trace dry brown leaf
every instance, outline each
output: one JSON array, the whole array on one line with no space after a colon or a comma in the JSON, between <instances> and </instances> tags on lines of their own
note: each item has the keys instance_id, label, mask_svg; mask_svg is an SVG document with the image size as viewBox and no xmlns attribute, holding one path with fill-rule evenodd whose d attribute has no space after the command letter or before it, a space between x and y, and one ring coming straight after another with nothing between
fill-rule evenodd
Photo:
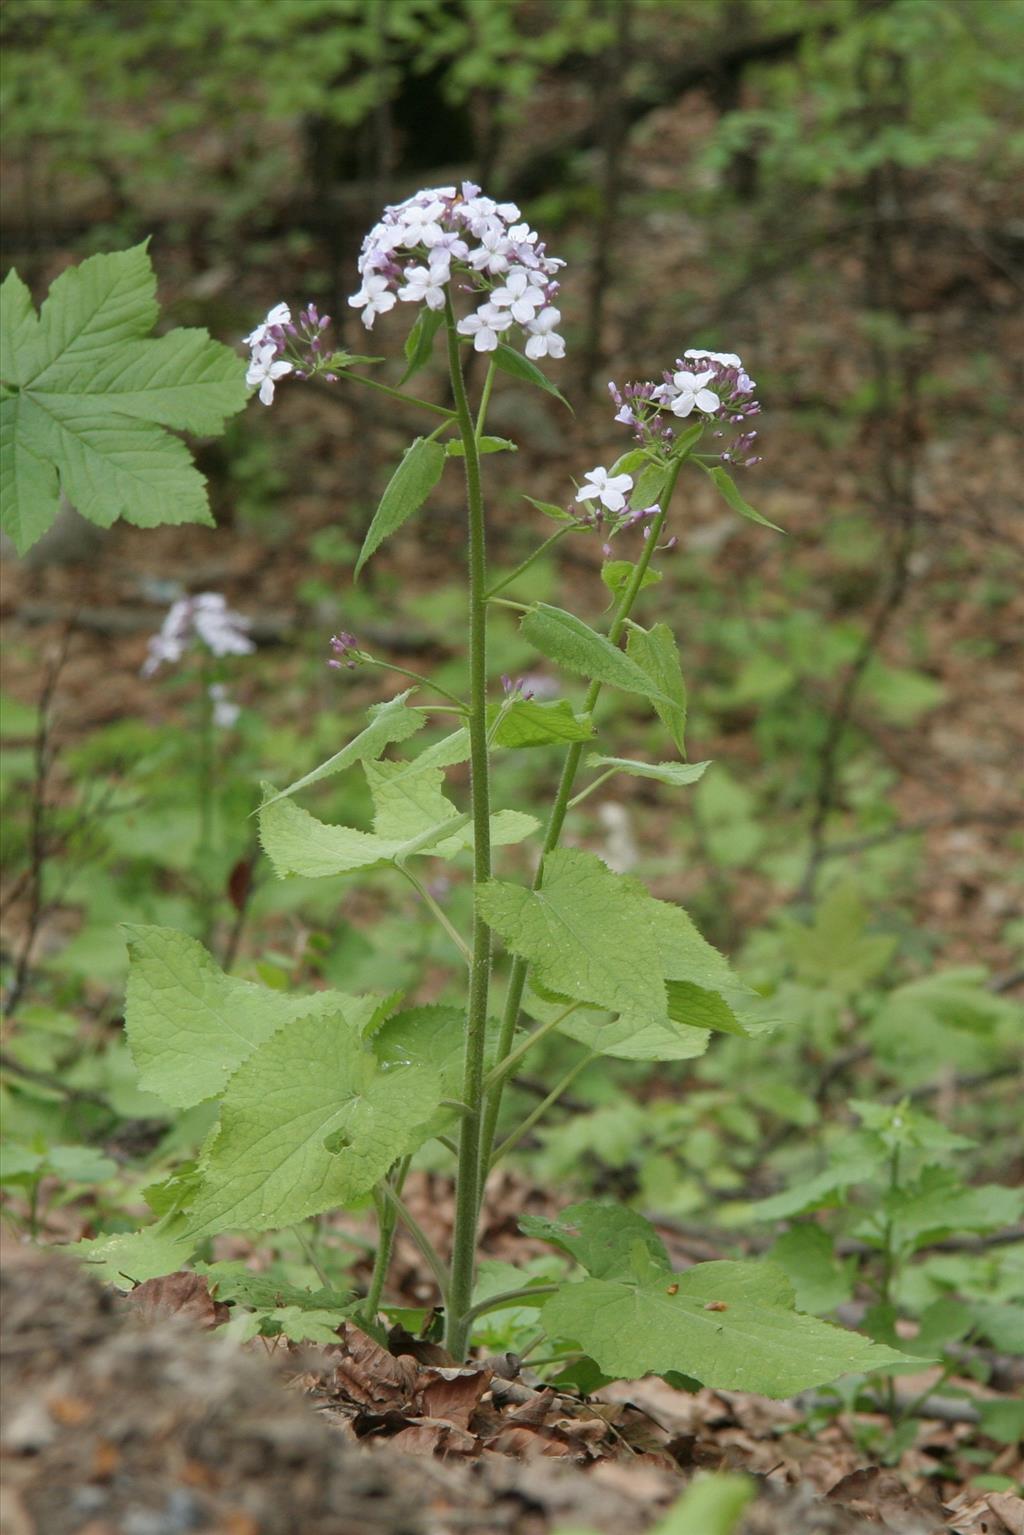
<instances>
[{"instance_id":1,"label":"dry brown leaf","mask_svg":"<svg viewBox=\"0 0 1024 1535\"><path fill-rule=\"evenodd\" d=\"M150 1324L173 1317L182 1317L205 1328L213 1328L228 1320L231 1313L228 1305L213 1300L204 1276L185 1271L179 1271L169 1275L145 1281L134 1288L127 1297L127 1301L142 1322Z\"/></svg>"}]
</instances>

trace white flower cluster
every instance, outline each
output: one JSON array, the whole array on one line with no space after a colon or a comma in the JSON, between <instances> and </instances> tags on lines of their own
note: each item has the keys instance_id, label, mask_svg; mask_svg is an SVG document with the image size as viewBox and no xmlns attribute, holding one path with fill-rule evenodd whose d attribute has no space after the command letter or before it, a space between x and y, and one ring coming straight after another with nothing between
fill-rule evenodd
<instances>
[{"instance_id":1,"label":"white flower cluster","mask_svg":"<svg viewBox=\"0 0 1024 1535\"><path fill-rule=\"evenodd\" d=\"M149 642L148 655L142 669L143 676L152 676L163 663L178 663L193 639L204 646L216 657L251 653L256 648L246 632L250 626L250 620L228 608L224 596L218 593L207 592L175 601L169 610L160 631Z\"/></svg>"},{"instance_id":2,"label":"white flower cluster","mask_svg":"<svg viewBox=\"0 0 1024 1535\"><path fill-rule=\"evenodd\" d=\"M721 381L723 370L730 370L731 392L748 393L754 386L744 373L741 360L737 354L718 353L697 349L688 349L678 361L678 369L660 386L653 391L652 397L678 417L687 418L695 408L706 414L715 414L721 409L723 402L721 393L707 386ZM682 365L687 361L692 365L688 368Z\"/></svg>"},{"instance_id":3,"label":"white flower cluster","mask_svg":"<svg viewBox=\"0 0 1024 1535\"><path fill-rule=\"evenodd\" d=\"M279 343L282 329L291 322L291 312L287 303L281 303L271 309L266 318L243 341L251 350L250 364L246 376L246 383L250 388L259 385L259 398L265 406L272 404L276 382L293 371L293 364L280 356L281 347Z\"/></svg>"},{"instance_id":4,"label":"white flower cluster","mask_svg":"<svg viewBox=\"0 0 1024 1535\"><path fill-rule=\"evenodd\" d=\"M377 315L390 311L397 302L424 303L433 311L444 308L446 287L457 273L466 277L465 287L480 299L474 311L457 322L460 335L472 337L475 351L493 352L504 334L517 325L527 334L525 352L530 359L564 357L566 343L556 330L562 316L553 302L559 286L555 277L565 262L545 254L545 248L513 202L496 203L468 181L459 189L449 186L419 191L401 204L390 206L363 242L358 267L363 283L348 303L362 311L363 324L370 330Z\"/></svg>"}]
</instances>

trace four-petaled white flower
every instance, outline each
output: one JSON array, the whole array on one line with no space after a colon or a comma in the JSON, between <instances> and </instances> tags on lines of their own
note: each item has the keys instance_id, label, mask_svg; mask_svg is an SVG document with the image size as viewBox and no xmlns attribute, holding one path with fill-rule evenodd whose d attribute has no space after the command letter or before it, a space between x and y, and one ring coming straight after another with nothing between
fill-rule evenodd
<instances>
[{"instance_id":1,"label":"four-petaled white flower","mask_svg":"<svg viewBox=\"0 0 1024 1535\"><path fill-rule=\"evenodd\" d=\"M699 349L687 349L683 355L685 359L704 360L715 362L725 367L740 369L742 365L740 357L736 354L728 353L721 353Z\"/></svg>"},{"instance_id":2,"label":"four-petaled white flower","mask_svg":"<svg viewBox=\"0 0 1024 1535\"><path fill-rule=\"evenodd\" d=\"M273 343L255 348L246 376L246 382L251 388L259 384L259 397L264 406L269 406L273 401L276 382L293 371L293 364L278 357Z\"/></svg>"},{"instance_id":3,"label":"four-petaled white flower","mask_svg":"<svg viewBox=\"0 0 1024 1535\"><path fill-rule=\"evenodd\" d=\"M475 352L490 352L497 348L501 334L514 322L509 312L488 303L481 306L476 312L460 320L457 326L459 334L473 337Z\"/></svg>"},{"instance_id":4,"label":"four-petaled white flower","mask_svg":"<svg viewBox=\"0 0 1024 1535\"><path fill-rule=\"evenodd\" d=\"M710 414L718 410L721 403L719 395L707 387L714 376L714 369L696 373L681 371L673 374L673 386L676 393L669 406L676 416L685 418L690 415L695 407L703 412Z\"/></svg>"},{"instance_id":5,"label":"four-petaled white flower","mask_svg":"<svg viewBox=\"0 0 1024 1535\"><path fill-rule=\"evenodd\" d=\"M516 322L525 324L533 320L538 310L544 306L546 284L542 275L539 284L535 279L535 274L520 270L512 272L508 277L505 285L494 290L491 295L491 302L501 308L507 308Z\"/></svg>"},{"instance_id":6,"label":"four-petaled white flower","mask_svg":"<svg viewBox=\"0 0 1024 1535\"><path fill-rule=\"evenodd\" d=\"M397 295L399 300L409 302L425 302L430 309L439 310L444 307L444 285L448 279L449 273L444 267L430 267L416 266L405 269L406 282Z\"/></svg>"},{"instance_id":7,"label":"four-petaled white flower","mask_svg":"<svg viewBox=\"0 0 1024 1535\"><path fill-rule=\"evenodd\" d=\"M288 303L280 303L270 310L262 323L256 326L252 332L243 339L243 343L254 350L264 344L271 329L289 324L291 320L291 312Z\"/></svg>"},{"instance_id":8,"label":"four-petaled white flower","mask_svg":"<svg viewBox=\"0 0 1024 1535\"><path fill-rule=\"evenodd\" d=\"M597 498L608 511L615 513L621 512L625 506L627 494L633 489L633 478L627 474L610 476L604 467L597 467L585 474L584 478L587 483L577 492L576 501L581 502Z\"/></svg>"},{"instance_id":9,"label":"four-petaled white flower","mask_svg":"<svg viewBox=\"0 0 1024 1535\"><path fill-rule=\"evenodd\" d=\"M363 308L362 318L365 328L371 329L377 314L385 313L394 307L396 300L395 294L390 289L390 280L381 274L371 274L364 277L361 289L347 301L350 306Z\"/></svg>"},{"instance_id":10,"label":"four-petaled white flower","mask_svg":"<svg viewBox=\"0 0 1024 1535\"><path fill-rule=\"evenodd\" d=\"M531 333L525 347L525 355L532 360L547 356L557 360L565 356L565 339L556 333L556 328L561 320L561 312L553 306L544 307L530 325Z\"/></svg>"}]
</instances>

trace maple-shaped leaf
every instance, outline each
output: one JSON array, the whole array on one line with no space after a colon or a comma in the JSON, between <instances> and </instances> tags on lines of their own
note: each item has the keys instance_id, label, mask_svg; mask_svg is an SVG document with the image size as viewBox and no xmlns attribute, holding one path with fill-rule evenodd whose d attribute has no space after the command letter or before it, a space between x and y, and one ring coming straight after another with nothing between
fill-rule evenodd
<instances>
[{"instance_id":1,"label":"maple-shaped leaf","mask_svg":"<svg viewBox=\"0 0 1024 1535\"><path fill-rule=\"evenodd\" d=\"M37 316L28 288L12 268L0 289L0 486L4 526L21 554L48 530L57 512L61 490L83 517L108 528L119 516L142 527L191 522L212 523L205 483L184 443L164 428L210 435L221 433L226 418L242 409L248 398L243 361L201 329L176 329L156 339L147 337L158 315L155 278L145 243L127 251L93 256L58 276Z\"/></svg>"}]
</instances>

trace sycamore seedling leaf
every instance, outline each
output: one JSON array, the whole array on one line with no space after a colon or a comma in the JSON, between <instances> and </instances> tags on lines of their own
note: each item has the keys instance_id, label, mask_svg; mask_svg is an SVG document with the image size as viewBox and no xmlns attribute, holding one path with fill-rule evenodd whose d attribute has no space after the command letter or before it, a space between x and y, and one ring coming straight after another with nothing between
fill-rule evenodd
<instances>
[{"instance_id":1,"label":"sycamore seedling leaf","mask_svg":"<svg viewBox=\"0 0 1024 1535\"><path fill-rule=\"evenodd\" d=\"M343 748L324 762L266 801L267 805L294 795L311 784L341 772L355 763L376 760L388 745L408 738L425 725L425 716L407 705L407 700L414 689L408 689L388 701L374 705L368 711L369 724Z\"/></svg>"},{"instance_id":2,"label":"sycamore seedling leaf","mask_svg":"<svg viewBox=\"0 0 1024 1535\"><path fill-rule=\"evenodd\" d=\"M272 1033L298 1018L317 1013L343 1013L354 1025L368 1021L381 999L357 998L332 990L297 997L225 974L199 942L176 930L156 926L124 924L131 962L124 1010L128 1042L139 1073L139 1085L175 1107L186 1108L218 1095L234 1070Z\"/></svg>"},{"instance_id":3,"label":"sycamore seedling leaf","mask_svg":"<svg viewBox=\"0 0 1024 1535\"><path fill-rule=\"evenodd\" d=\"M184 443L164 428L216 436L248 399L243 361L201 329L175 329L156 339L147 337L158 315L156 280L144 243L124 252L94 255L57 277L37 316L27 286L12 269L0 289L1 382L0 387L0 481L4 528L22 553L49 528L58 510L60 490L84 517L105 528L121 517L142 527L193 522L212 523L205 484Z\"/></svg>"},{"instance_id":4,"label":"sycamore seedling leaf","mask_svg":"<svg viewBox=\"0 0 1024 1535\"><path fill-rule=\"evenodd\" d=\"M220 1126L202 1158L202 1183L184 1219L192 1242L219 1231L248 1228L272 1230L367 1195L397 1157L409 1151L410 1129L426 1122L439 1105L442 1090L437 1070L420 1064L384 1069L358 1027L339 1015L301 1018L264 1042L234 1074L223 1093Z\"/></svg>"},{"instance_id":5,"label":"sycamore seedling leaf","mask_svg":"<svg viewBox=\"0 0 1024 1535\"><path fill-rule=\"evenodd\" d=\"M784 1272L771 1263L718 1261L698 1264L682 1273L663 1272L640 1283L624 1278L591 1278L565 1286L546 1303L541 1317L549 1337L576 1343L611 1377L632 1379L651 1373L681 1372L715 1389L747 1391L779 1398L831 1382L843 1374L906 1365L912 1361L900 1352L794 1310L792 1289Z\"/></svg>"}]
</instances>

